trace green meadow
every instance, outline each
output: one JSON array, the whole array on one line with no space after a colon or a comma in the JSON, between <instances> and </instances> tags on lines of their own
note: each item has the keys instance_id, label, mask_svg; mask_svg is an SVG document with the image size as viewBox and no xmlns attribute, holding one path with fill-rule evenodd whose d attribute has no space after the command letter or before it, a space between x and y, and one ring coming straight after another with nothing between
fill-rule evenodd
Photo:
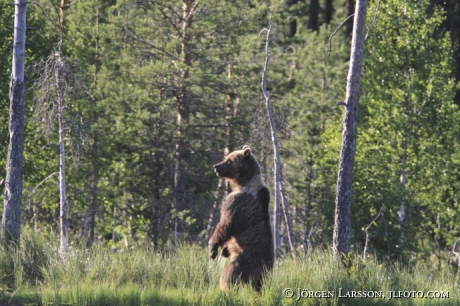
<instances>
[{"instance_id":1,"label":"green meadow","mask_svg":"<svg viewBox=\"0 0 460 306\"><path fill-rule=\"evenodd\" d=\"M220 271L228 262L221 258L215 261L209 261L206 248L186 242L159 252L147 247L114 250L106 246L95 245L91 250L85 250L83 246L72 244L66 254L59 251L56 237L24 233L19 250L2 247L0 253L0 304L45 305L456 305L460 304L458 272L447 265L442 269L434 269L431 264L405 265L396 263L383 263L371 258L365 260L359 255L353 255L349 258L347 267L333 257L329 249L318 249L306 254L299 254L296 258L287 253L279 257L273 271L266 276L263 291L259 294L247 287L235 287L227 294L223 294L219 287Z\"/></svg>"}]
</instances>

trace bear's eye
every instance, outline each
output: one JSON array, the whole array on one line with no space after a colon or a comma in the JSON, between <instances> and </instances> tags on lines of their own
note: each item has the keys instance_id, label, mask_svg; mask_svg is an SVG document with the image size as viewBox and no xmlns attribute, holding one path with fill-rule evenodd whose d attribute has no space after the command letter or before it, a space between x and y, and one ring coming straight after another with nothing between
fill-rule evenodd
<instances>
[{"instance_id":1,"label":"bear's eye","mask_svg":"<svg viewBox=\"0 0 460 306\"><path fill-rule=\"evenodd\" d=\"M227 164L230 165L231 165L232 161L231 160L227 160Z\"/></svg>"}]
</instances>

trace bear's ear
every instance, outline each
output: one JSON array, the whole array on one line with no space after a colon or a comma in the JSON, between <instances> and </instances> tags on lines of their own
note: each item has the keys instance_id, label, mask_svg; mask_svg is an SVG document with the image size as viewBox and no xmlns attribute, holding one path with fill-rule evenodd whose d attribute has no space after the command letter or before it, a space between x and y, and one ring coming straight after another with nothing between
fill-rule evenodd
<instances>
[{"instance_id":1,"label":"bear's ear","mask_svg":"<svg viewBox=\"0 0 460 306\"><path fill-rule=\"evenodd\" d=\"M250 148L248 147L250 146L245 145L243 148L243 156L244 158L248 158L250 156L251 152Z\"/></svg>"}]
</instances>

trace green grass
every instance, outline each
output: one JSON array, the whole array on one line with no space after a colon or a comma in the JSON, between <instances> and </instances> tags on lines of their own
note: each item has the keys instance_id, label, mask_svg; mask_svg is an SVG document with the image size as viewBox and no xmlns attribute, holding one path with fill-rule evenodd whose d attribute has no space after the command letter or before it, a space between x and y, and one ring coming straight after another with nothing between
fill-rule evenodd
<instances>
[{"instance_id":1,"label":"green grass","mask_svg":"<svg viewBox=\"0 0 460 306\"><path fill-rule=\"evenodd\" d=\"M434 270L429 266L404 266L397 263L386 265L370 259L364 261L358 256L351 256L349 269L334 259L330 251L318 249L309 254L294 258L288 255L282 257L278 260L272 273L267 276L262 293L258 294L248 287L235 288L227 295L221 293L218 283L221 270L228 263L224 260L209 261L206 248L184 243L171 250L158 253L149 248L113 251L107 247L95 246L89 251L73 246L64 254L59 252L57 245L50 242L58 239L29 234L23 234L20 251L0 246L0 303L19 303L29 305L300 305L460 305L459 282L457 272L449 268L442 270ZM389 299L389 291L440 291L449 292L449 298L440 299L418 298ZM382 298L338 298L339 287L344 295L353 291L373 291L382 292ZM305 297L298 298L298 293L323 292L335 295L329 298ZM283 294L288 288L293 290L293 298L285 298Z\"/></svg>"}]
</instances>

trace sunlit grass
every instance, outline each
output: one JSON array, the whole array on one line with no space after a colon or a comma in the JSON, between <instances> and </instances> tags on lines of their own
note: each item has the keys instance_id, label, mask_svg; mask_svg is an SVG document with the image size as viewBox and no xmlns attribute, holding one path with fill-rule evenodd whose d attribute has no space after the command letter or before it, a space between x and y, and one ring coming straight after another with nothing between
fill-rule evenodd
<instances>
[{"instance_id":1,"label":"sunlit grass","mask_svg":"<svg viewBox=\"0 0 460 306\"><path fill-rule=\"evenodd\" d=\"M302 254L295 258L287 254L277 260L274 270L267 275L263 289L260 295L247 287L235 288L226 295L221 292L219 286L220 272L227 262L223 259L209 261L206 248L184 243L168 251L157 252L148 247L113 251L107 247L95 245L89 252L82 246L72 245L67 253L61 253L57 245L49 242L54 240L31 234L24 234L19 251L3 247L0 251L0 303L19 303L33 305L435 305L460 305L458 275L453 269L435 270L430 265L406 266L396 263L390 265L352 255L348 269L334 258L329 250L318 249L308 254ZM440 299L414 298L389 299L389 291L438 291L449 292L449 298ZM339 298L339 290L345 295L353 291L380 292L383 296L376 298ZM287 299L283 294L291 289L293 297Z\"/></svg>"}]
</instances>

